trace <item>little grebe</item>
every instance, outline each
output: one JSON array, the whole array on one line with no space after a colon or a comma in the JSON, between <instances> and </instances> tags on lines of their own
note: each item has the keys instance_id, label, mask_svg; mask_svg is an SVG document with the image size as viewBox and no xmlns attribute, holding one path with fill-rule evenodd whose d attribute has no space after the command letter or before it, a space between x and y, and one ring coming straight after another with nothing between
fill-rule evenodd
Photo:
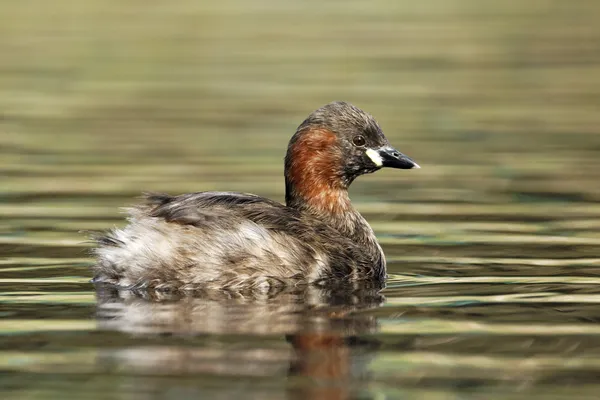
<instances>
[{"instance_id":1,"label":"little grebe","mask_svg":"<svg viewBox=\"0 0 600 400\"><path fill-rule=\"evenodd\" d=\"M97 257L94 282L103 282L131 288L180 289L222 288L232 290L267 289L275 285L365 280L384 281L386 274L386 261L372 229L367 222L351 204L347 188L357 176L387 167L406 169L419 168L416 163L390 146L376 120L369 114L346 102L333 102L315 111L300 125L290 141L285 159L286 205L254 195L228 192L204 192L179 195L151 194L146 196L146 203L129 210L129 225L96 238L98 246L94 251Z\"/></svg>"}]
</instances>

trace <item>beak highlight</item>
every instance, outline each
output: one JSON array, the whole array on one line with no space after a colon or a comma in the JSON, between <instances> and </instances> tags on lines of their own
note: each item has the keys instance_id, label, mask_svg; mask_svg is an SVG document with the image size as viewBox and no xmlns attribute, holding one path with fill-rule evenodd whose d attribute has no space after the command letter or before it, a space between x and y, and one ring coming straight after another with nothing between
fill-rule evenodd
<instances>
[{"instance_id":1,"label":"beak highlight","mask_svg":"<svg viewBox=\"0 0 600 400\"><path fill-rule=\"evenodd\" d=\"M366 155L370 158L373 163L379 167L386 167L404 169L421 168L418 164L408 157L391 147L383 147L377 150L369 149L366 151Z\"/></svg>"}]
</instances>

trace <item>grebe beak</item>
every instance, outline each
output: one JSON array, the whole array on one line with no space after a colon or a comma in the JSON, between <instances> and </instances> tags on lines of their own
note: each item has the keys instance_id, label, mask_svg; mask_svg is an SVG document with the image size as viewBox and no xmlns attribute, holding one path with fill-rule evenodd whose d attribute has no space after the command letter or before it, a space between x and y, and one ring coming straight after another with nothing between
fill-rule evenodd
<instances>
[{"instance_id":1,"label":"grebe beak","mask_svg":"<svg viewBox=\"0 0 600 400\"><path fill-rule=\"evenodd\" d=\"M421 167L410 158L391 147L388 146L377 149L367 149L366 154L373 162L373 163L379 167L386 167L404 169L417 169Z\"/></svg>"}]
</instances>

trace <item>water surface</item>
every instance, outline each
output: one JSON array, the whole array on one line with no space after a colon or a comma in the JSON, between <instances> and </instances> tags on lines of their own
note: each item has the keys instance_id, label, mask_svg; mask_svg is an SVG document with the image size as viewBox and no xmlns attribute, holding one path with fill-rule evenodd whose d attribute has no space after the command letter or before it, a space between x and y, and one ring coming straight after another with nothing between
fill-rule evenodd
<instances>
[{"instance_id":1,"label":"water surface","mask_svg":"<svg viewBox=\"0 0 600 400\"><path fill-rule=\"evenodd\" d=\"M0 388L2 399L95 398L257 398L343 398L465 399L596 398L600 373L600 142L597 106L600 96L598 7L595 2L509 1L493 5L470 1L387 2L299 3L225 1L213 4L184 0L166 3L126 1L31 1L0 4L0 52L0 96ZM351 101L375 115L392 143L424 167L417 171L383 171L359 179L350 190L354 202L376 230L388 259L390 277L385 288L314 288L262 296L216 292L194 297L123 292L91 286L89 246L80 230L100 230L125 223L118 208L134 203L141 191L185 192L207 190L248 191L283 201L282 159L287 141L302 119L313 109L336 98Z\"/></svg>"}]
</instances>

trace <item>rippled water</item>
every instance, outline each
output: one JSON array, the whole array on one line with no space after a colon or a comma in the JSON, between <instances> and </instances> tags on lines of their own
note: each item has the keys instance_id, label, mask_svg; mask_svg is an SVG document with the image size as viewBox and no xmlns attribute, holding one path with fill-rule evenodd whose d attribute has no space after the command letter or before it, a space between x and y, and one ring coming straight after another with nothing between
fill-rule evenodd
<instances>
[{"instance_id":1,"label":"rippled water","mask_svg":"<svg viewBox=\"0 0 600 400\"><path fill-rule=\"evenodd\" d=\"M2 399L95 398L328 398L478 399L595 398L600 388L600 142L597 106L600 96L598 6L593 2L504 2L492 6L470 1L385 2L293 3L224 1L216 5L184 0L169 3L92 1L79 3L56 1L7 2L0 5L0 54L0 86L0 371L0 390ZM141 191L231 190L252 192L283 200L282 160L286 143L296 126L311 110L334 99L347 99L376 115L392 143L424 167L417 171L383 171L357 180L350 194L377 232L388 259L390 277L385 288L317 288L262 297L214 293L196 297L123 292L91 285L89 246L80 230L100 230L124 223L118 208L133 203Z\"/></svg>"}]
</instances>

